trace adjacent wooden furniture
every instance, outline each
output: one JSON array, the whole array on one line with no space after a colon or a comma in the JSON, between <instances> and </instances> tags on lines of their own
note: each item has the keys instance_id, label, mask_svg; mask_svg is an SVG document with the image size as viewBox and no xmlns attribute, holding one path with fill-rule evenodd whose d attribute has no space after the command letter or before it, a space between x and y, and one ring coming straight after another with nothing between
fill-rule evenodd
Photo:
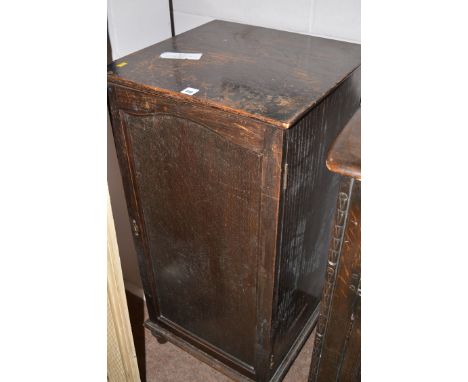
<instances>
[{"instance_id":1,"label":"adjacent wooden furniture","mask_svg":"<svg viewBox=\"0 0 468 382\"><path fill-rule=\"evenodd\" d=\"M117 242L114 225L114 221L109 197L108 199L107 212L107 380L110 382L140 382L140 379L127 306Z\"/></svg>"},{"instance_id":2,"label":"adjacent wooden furniture","mask_svg":"<svg viewBox=\"0 0 468 382\"><path fill-rule=\"evenodd\" d=\"M118 60L108 67L108 94L114 134L149 313L147 326L160 341L170 341L237 380L277 381L282 379L316 323L327 258L328 237L340 178L325 169L326 154L331 143L360 105L360 46L352 44L223 21L214 21ZM162 52L203 53L200 60L181 60L160 58ZM188 87L198 89L192 96L180 92Z\"/></svg>"},{"instance_id":3,"label":"adjacent wooden furniture","mask_svg":"<svg viewBox=\"0 0 468 382\"><path fill-rule=\"evenodd\" d=\"M360 152L361 132L360 109L353 117L334 143L327 160L327 167L332 171L343 176L341 182L329 251L325 285L323 292L309 379L310 382L347 382L360 381L360 361L361 297L361 248L360 244L361 218L360 210L361 192L361 156Z\"/></svg>"}]
</instances>

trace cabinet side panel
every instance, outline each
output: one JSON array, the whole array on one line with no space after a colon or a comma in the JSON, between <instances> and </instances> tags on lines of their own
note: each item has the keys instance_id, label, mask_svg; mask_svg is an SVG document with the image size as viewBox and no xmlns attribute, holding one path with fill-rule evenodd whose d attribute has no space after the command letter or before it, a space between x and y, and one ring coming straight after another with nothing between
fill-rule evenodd
<instances>
[{"instance_id":1,"label":"cabinet side panel","mask_svg":"<svg viewBox=\"0 0 468 382\"><path fill-rule=\"evenodd\" d=\"M281 211L281 222L279 242L279 257L277 271L276 299L274 308L273 337L274 368L277 368L317 307L320 299L325 275L328 248L339 183L339 176L328 171L326 167L326 157L333 141L360 105L360 69L358 69L340 85L337 89L286 132L285 141L286 158L285 163L285 172L288 176L284 179L285 189L282 194Z\"/></svg>"},{"instance_id":2,"label":"cabinet side panel","mask_svg":"<svg viewBox=\"0 0 468 382\"><path fill-rule=\"evenodd\" d=\"M232 143L207 127L187 119L165 114L140 115L122 112L130 144L137 189L143 212L144 230L154 270L160 315L160 319L174 324L196 337L249 365L254 365L256 314L256 284L261 186L262 155Z\"/></svg>"}]
</instances>

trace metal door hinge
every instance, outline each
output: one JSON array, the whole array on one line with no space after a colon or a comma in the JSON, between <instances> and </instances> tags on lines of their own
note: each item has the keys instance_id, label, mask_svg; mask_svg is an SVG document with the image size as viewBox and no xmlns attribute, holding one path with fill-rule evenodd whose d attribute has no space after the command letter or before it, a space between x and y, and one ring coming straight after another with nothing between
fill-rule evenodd
<instances>
[{"instance_id":1,"label":"metal door hinge","mask_svg":"<svg viewBox=\"0 0 468 382\"><path fill-rule=\"evenodd\" d=\"M132 230L135 236L137 237L141 234L140 233L139 227L135 219L132 219Z\"/></svg>"},{"instance_id":2,"label":"metal door hinge","mask_svg":"<svg viewBox=\"0 0 468 382\"><path fill-rule=\"evenodd\" d=\"M274 354L271 354L270 359L270 369L273 369L274 363Z\"/></svg>"},{"instance_id":3,"label":"metal door hinge","mask_svg":"<svg viewBox=\"0 0 468 382\"><path fill-rule=\"evenodd\" d=\"M287 186L288 169L288 165L286 162L284 166L283 181L283 190L286 190Z\"/></svg>"}]
</instances>

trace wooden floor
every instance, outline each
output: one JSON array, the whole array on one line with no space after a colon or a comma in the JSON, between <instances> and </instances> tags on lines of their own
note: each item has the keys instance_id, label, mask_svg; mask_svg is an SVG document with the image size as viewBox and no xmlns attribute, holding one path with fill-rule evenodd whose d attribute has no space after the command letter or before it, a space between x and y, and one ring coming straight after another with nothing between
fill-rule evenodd
<instances>
[{"instance_id":1,"label":"wooden floor","mask_svg":"<svg viewBox=\"0 0 468 382\"><path fill-rule=\"evenodd\" d=\"M218 372L179 348L169 343L163 345L159 344L149 331L143 328L143 323L147 316L146 309L142 299L127 292L127 299L139 368L142 382L184 382L188 381L193 382L230 382L231 379ZM314 331L310 337L296 360L283 381L287 382L306 382L307 380L313 346Z\"/></svg>"}]
</instances>

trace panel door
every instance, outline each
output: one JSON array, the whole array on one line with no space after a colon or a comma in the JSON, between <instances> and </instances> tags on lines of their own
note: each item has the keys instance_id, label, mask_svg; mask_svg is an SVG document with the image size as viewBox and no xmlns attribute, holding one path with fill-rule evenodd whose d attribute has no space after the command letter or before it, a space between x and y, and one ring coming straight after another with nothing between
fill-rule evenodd
<instances>
[{"instance_id":1,"label":"panel door","mask_svg":"<svg viewBox=\"0 0 468 382\"><path fill-rule=\"evenodd\" d=\"M120 111L120 119L128 155L128 161L133 174L133 189L136 195L142 225L140 229L147 258L152 269L156 294L158 320L178 328L249 365L253 365L256 334L256 284L261 188L262 155L236 144L208 126L178 115L159 113L144 114Z\"/></svg>"}]
</instances>

